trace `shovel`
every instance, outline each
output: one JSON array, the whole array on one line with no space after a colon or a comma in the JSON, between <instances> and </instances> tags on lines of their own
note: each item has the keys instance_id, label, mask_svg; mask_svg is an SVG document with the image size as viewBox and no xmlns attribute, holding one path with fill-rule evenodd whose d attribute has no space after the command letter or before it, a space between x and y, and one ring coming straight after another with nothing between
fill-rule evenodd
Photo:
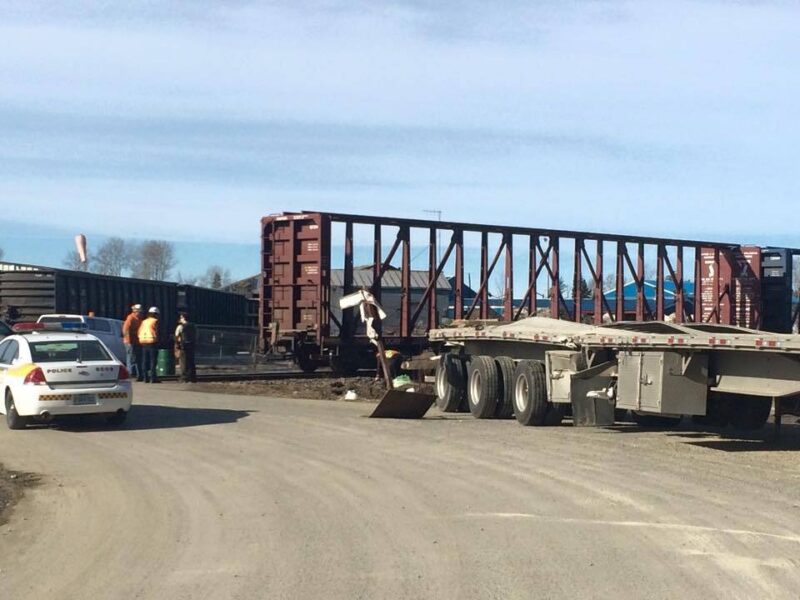
<instances>
[{"instance_id":1,"label":"shovel","mask_svg":"<svg viewBox=\"0 0 800 600\"><path fill-rule=\"evenodd\" d=\"M393 387L389 366L386 360L383 343L378 339L373 342L378 347L379 359L387 386L387 390L370 416L372 418L421 419L435 402L435 394L413 391L407 391Z\"/></svg>"}]
</instances>

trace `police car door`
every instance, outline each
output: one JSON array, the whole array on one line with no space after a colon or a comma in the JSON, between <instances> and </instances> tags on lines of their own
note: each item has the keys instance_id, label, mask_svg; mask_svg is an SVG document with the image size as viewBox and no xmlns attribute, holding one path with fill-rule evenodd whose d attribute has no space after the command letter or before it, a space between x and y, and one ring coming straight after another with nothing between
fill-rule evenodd
<instances>
[{"instance_id":1,"label":"police car door","mask_svg":"<svg viewBox=\"0 0 800 600\"><path fill-rule=\"evenodd\" d=\"M7 372L11 365L12 360L18 355L18 341L9 339L0 343L0 384L2 384L5 380Z\"/></svg>"}]
</instances>

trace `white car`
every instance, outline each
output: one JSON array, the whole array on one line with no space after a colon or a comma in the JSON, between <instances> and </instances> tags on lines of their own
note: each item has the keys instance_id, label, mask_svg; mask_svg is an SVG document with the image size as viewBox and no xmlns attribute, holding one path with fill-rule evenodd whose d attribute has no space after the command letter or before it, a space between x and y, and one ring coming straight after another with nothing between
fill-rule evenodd
<instances>
[{"instance_id":1,"label":"white car","mask_svg":"<svg viewBox=\"0 0 800 600\"><path fill-rule=\"evenodd\" d=\"M95 335L80 331L73 332L42 326L42 328L12 335L0 341L0 410L6 417L9 429L23 429L33 417L46 421L55 416L66 415L105 414L112 425L122 425L132 404L132 387L127 369Z\"/></svg>"},{"instance_id":2,"label":"white car","mask_svg":"<svg viewBox=\"0 0 800 600\"><path fill-rule=\"evenodd\" d=\"M122 363L126 364L126 351L123 343L122 332L123 321L115 319L74 314L45 314L38 318L37 323L49 324L82 323L85 329L103 342Z\"/></svg>"}]
</instances>

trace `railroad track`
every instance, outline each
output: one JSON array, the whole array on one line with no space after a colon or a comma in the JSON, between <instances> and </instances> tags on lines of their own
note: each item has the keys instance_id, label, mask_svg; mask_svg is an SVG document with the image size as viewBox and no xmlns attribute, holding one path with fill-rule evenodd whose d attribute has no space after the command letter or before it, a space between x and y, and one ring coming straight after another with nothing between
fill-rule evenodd
<instances>
[{"instance_id":1,"label":"railroad track","mask_svg":"<svg viewBox=\"0 0 800 600\"><path fill-rule=\"evenodd\" d=\"M329 379L338 378L339 376L330 371L317 371L309 373L298 371L265 371L261 372L249 372L245 373L237 372L209 373L198 373L197 378L198 382L254 381L272 381L294 379L312 380L315 379ZM178 375L168 375L160 378L165 381L178 381ZM365 372L359 374L359 376L374 376L374 372Z\"/></svg>"}]
</instances>

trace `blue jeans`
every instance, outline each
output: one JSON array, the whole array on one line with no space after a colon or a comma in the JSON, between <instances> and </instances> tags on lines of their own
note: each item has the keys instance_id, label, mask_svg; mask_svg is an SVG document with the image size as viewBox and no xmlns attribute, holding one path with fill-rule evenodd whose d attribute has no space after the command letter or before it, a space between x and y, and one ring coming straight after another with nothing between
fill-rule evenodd
<instances>
[{"instance_id":1,"label":"blue jeans","mask_svg":"<svg viewBox=\"0 0 800 600\"><path fill-rule=\"evenodd\" d=\"M143 380L142 365L141 346L126 343L124 344L126 352L126 366L131 376L136 376L139 380Z\"/></svg>"},{"instance_id":2,"label":"blue jeans","mask_svg":"<svg viewBox=\"0 0 800 600\"><path fill-rule=\"evenodd\" d=\"M145 382L158 382L157 371L157 360L158 348L154 343L149 345L142 345L143 357L143 373Z\"/></svg>"}]
</instances>

